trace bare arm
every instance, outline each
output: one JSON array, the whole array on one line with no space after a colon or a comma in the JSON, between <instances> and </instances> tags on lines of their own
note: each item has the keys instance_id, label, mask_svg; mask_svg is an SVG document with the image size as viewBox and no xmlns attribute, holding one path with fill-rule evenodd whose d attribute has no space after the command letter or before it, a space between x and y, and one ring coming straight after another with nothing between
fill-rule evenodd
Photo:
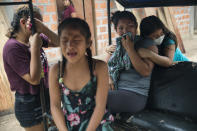
<instances>
[{"instance_id":1,"label":"bare arm","mask_svg":"<svg viewBox=\"0 0 197 131\"><path fill-rule=\"evenodd\" d=\"M58 82L58 64L54 65L50 70L49 75L49 86L50 96L50 100L51 112L56 125L59 130L60 131L67 131L67 129L64 116L63 112L61 108L61 97L60 90Z\"/></svg>"},{"instance_id":2,"label":"bare arm","mask_svg":"<svg viewBox=\"0 0 197 131\"><path fill-rule=\"evenodd\" d=\"M41 75L41 71L42 67L41 66L40 51L42 45L42 41L38 33L35 33L32 38L31 47L31 53L30 68L30 73L28 74L23 75L22 78L28 82L33 85L38 85L40 82Z\"/></svg>"},{"instance_id":3,"label":"bare arm","mask_svg":"<svg viewBox=\"0 0 197 131\"><path fill-rule=\"evenodd\" d=\"M77 16L76 12L72 12L74 13L71 13L71 17L73 18L77 17Z\"/></svg>"},{"instance_id":4,"label":"bare arm","mask_svg":"<svg viewBox=\"0 0 197 131\"><path fill-rule=\"evenodd\" d=\"M109 88L112 90L114 90L114 85L113 81L109 75Z\"/></svg>"},{"instance_id":5,"label":"bare arm","mask_svg":"<svg viewBox=\"0 0 197 131\"><path fill-rule=\"evenodd\" d=\"M106 53L106 56L104 60L107 64L111 56L111 54Z\"/></svg>"},{"instance_id":6,"label":"bare arm","mask_svg":"<svg viewBox=\"0 0 197 131\"><path fill-rule=\"evenodd\" d=\"M36 27L38 32L41 33L45 34L49 39L49 41L48 46L51 47L58 47L59 45L58 39L58 35L55 33L42 23L43 22L35 18Z\"/></svg>"},{"instance_id":7,"label":"bare arm","mask_svg":"<svg viewBox=\"0 0 197 131\"><path fill-rule=\"evenodd\" d=\"M143 49L141 51L143 50L144 54L142 52L141 55L142 53L142 57L147 58L154 62L154 63L159 65L161 66L168 67L172 65L173 64L173 60L175 51L175 45L168 45L170 46L166 46L164 50L164 55L166 56L162 56L151 51L147 51L146 49Z\"/></svg>"},{"instance_id":8,"label":"bare arm","mask_svg":"<svg viewBox=\"0 0 197 131\"><path fill-rule=\"evenodd\" d=\"M112 54L115 52L116 48L116 44L111 44L113 45L108 45L105 50L106 54L105 62L107 63L109 60Z\"/></svg>"},{"instance_id":9,"label":"bare arm","mask_svg":"<svg viewBox=\"0 0 197 131\"><path fill-rule=\"evenodd\" d=\"M97 128L101 122L102 119L106 108L106 104L107 98L109 87L109 83L108 78L109 78L107 69L107 65L103 62L99 61L98 63L97 61L96 68L97 84L96 101L96 105L94 111L92 115L88 126L86 131L96 131Z\"/></svg>"},{"instance_id":10,"label":"bare arm","mask_svg":"<svg viewBox=\"0 0 197 131\"><path fill-rule=\"evenodd\" d=\"M142 75L143 76L149 76L152 71L152 70L154 66L154 64L149 59L145 59L141 57L140 56L137 52L134 47L134 43L130 40L129 36L126 36L126 39L123 38L122 41L123 46L126 50L130 58L132 64L136 71ZM155 51L156 52L157 52L157 48L155 47L151 47L150 49Z\"/></svg>"}]
</instances>

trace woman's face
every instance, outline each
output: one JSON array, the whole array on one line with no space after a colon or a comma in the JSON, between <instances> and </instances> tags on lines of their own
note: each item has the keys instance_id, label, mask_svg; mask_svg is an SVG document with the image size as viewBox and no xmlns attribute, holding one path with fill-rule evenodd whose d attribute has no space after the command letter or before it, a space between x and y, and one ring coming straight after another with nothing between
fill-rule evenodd
<instances>
[{"instance_id":1,"label":"woman's face","mask_svg":"<svg viewBox=\"0 0 197 131\"><path fill-rule=\"evenodd\" d=\"M159 29L157 30L148 36L148 38L151 38L153 40L157 39L163 35L164 35L163 30L161 29Z\"/></svg>"},{"instance_id":2,"label":"woman's face","mask_svg":"<svg viewBox=\"0 0 197 131\"><path fill-rule=\"evenodd\" d=\"M21 18L20 21L20 30L24 35L26 38L29 38L32 32L31 33L30 24L30 19L26 18Z\"/></svg>"},{"instance_id":3,"label":"woman's face","mask_svg":"<svg viewBox=\"0 0 197 131\"><path fill-rule=\"evenodd\" d=\"M64 6L69 6L70 5L70 1L68 0L64 0L63 3L64 1Z\"/></svg>"},{"instance_id":4,"label":"woman's face","mask_svg":"<svg viewBox=\"0 0 197 131\"><path fill-rule=\"evenodd\" d=\"M22 30L23 30L27 37L30 37L31 33L32 35L32 31L31 27L33 26L30 26L31 22L30 23L30 18L26 19L22 19L24 20L20 23L22 23L21 26ZM34 13L34 17L40 20L40 21L44 20L42 18L42 15L39 13Z\"/></svg>"},{"instance_id":5,"label":"woman's face","mask_svg":"<svg viewBox=\"0 0 197 131\"><path fill-rule=\"evenodd\" d=\"M121 36L126 33L129 32L131 32L133 36L135 36L137 31L137 28L134 22L129 19L125 18L124 19L120 19L118 22L116 32L117 30L118 35Z\"/></svg>"},{"instance_id":6,"label":"woman's face","mask_svg":"<svg viewBox=\"0 0 197 131\"><path fill-rule=\"evenodd\" d=\"M84 36L85 35L82 35L80 31L76 29L66 28L68 29L64 29L61 34L60 39L60 45L62 52L64 56L67 60L67 61L71 63L75 63L82 59L84 56L85 58L86 49L89 47L90 43L88 46L87 41Z\"/></svg>"}]
</instances>

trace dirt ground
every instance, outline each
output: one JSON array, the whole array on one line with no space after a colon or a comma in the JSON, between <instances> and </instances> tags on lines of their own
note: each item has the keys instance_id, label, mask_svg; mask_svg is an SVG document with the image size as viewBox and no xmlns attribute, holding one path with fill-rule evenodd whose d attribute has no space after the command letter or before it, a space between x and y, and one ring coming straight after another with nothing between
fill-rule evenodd
<instances>
[{"instance_id":1,"label":"dirt ground","mask_svg":"<svg viewBox=\"0 0 197 131\"><path fill-rule=\"evenodd\" d=\"M5 115L0 117L0 131L24 131L24 129L20 127L20 126L17 120L16 119L14 114L8 114L10 115ZM185 55L192 61L197 62L197 35L192 38L190 39L185 39L184 41L184 45L186 50L186 54Z\"/></svg>"},{"instance_id":2,"label":"dirt ground","mask_svg":"<svg viewBox=\"0 0 197 131\"><path fill-rule=\"evenodd\" d=\"M0 131L26 131L21 127L20 126L20 125L16 119L14 114L8 114L10 115L1 116L0 119Z\"/></svg>"}]
</instances>

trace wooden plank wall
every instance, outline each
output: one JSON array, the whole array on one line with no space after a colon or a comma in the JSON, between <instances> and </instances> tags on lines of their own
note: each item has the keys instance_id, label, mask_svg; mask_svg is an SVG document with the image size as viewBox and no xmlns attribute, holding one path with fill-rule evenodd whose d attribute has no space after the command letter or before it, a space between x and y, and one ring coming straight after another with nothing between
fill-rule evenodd
<instances>
[{"instance_id":1,"label":"wooden plank wall","mask_svg":"<svg viewBox=\"0 0 197 131\"><path fill-rule=\"evenodd\" d=\"M2 7L0 7L0 39L1 37L0 42L0 112L7 110L9 110L13 108L14 102L14 98L12 94L9 85L9 81L8 83L7 77L4 70L2 54L3 47L6 41L7 41L7 37L5 35L6 31L7 33L8 23L5 16L4 12L4 8Z\"/></svg>"},{"instance_id":2,"label":"wooden plank wall","mask_svg":"<svg viewBox=\"0 0 197 131\"><path fill-rule=\"evenodd\" d=\"M94 23L95 25L96 23L94 19L94 1L92 0L84 0L85 11L85 15L86 19L85 19L87 22L89 24L92 36L93 43L92 45L92 49L93 55L96 55L96 38L97 40L96 35L95 27ZM77 18L78 17L82 19L84 19L83 2L83 0L72 0L73 3L77 14ZM61 0L56 0L56 3L58 16L60 19L61 13L64 9L64 7Z\"/></svg>"}]
</instances>

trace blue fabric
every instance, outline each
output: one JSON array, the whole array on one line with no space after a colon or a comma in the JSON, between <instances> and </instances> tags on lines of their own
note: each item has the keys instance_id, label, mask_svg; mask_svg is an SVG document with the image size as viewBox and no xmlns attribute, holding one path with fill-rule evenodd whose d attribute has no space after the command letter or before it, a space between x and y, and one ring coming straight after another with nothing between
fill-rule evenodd
<instances>
[{"instance_id":1,"label":"blue fabric","mask_svg":"<svg viewBox=\"0 0 197 131\"><path fill-rule=\"evenodd\" d=\"M183 54L179 48L176 48L173 60L174 62L177 61L189 61L189 59ZM174 45L175 43L176 42L168 37L166 38L165 38L164 42L162 44L163 48L164 47L171 45Z\"/></svg>"},{"instance_id":2,"label":"blue fabric","mask_svg":"<svg viewBox=\"0 0 197 131\"><path fill-rule=\"evenodd\" d=\"M171 39L168 37L169 38L164 38L166 39L162 44L162 45L167 46L176 44L175 43L175 41Z\"/></svg>"},{"instance_id":3,"label":"blue fabric","mask_svg":"<svg viewBox=\"0 0 197 131\"><path fill-rule=\"evenodd\" d=\"M174 61L189 61L189 59L183 54L179 48L177 48L175 52L175 54L173 60Z\"/></svg>"}]
</instances>

